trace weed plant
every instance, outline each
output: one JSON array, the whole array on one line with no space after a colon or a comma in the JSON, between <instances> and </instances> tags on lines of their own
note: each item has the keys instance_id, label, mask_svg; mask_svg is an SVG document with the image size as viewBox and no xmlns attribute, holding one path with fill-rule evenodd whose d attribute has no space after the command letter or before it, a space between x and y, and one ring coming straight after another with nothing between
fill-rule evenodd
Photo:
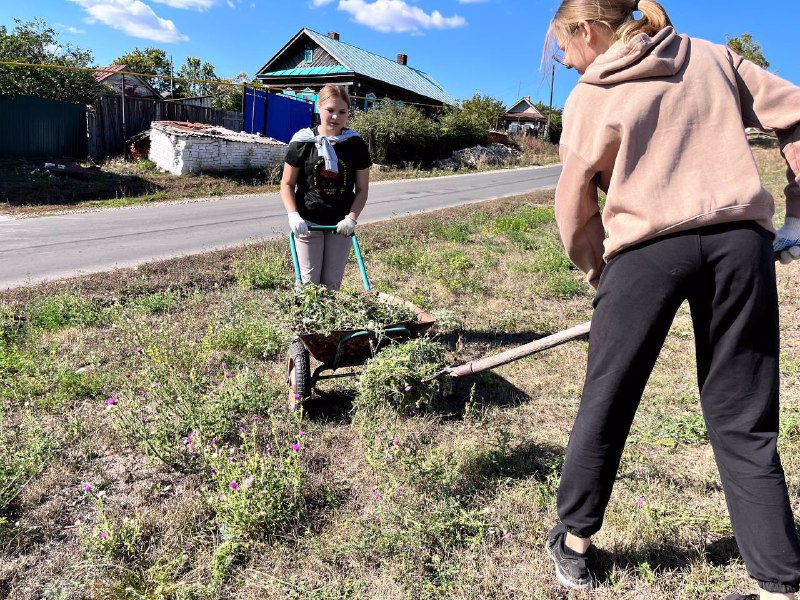
<instances>
[{"instance_id":1,"label":"weed plant","mask_svg":"<svg viewBox=\"0 0 800 600\"><path fill-rule=\"evenodd\" d=\"M245 289L268 289L285 288L289 286L292 280L290 273L290 267L286 253L273 247L262 250L252 250L248 248L245 252L244 258L234 262L234 271L237 282Z\"/></svg>"},{"instance_id":2,"label":"weed plant","mask_svg":"<svg viewBox=\"0 0 800 600\"><path fill-rule=\"evenodd\" d=\"M305 432L294 422L296 434L287 437L285 424L276 422L279 417L272 411L266 426L262 428L262 421L255 416L251 425L242 428L238 447L207 442L199 435L190 442L201 447L211 476L211 485L207 496L210 507L214 510L220 530L226 537L240 541L276 536L300 520L304 507L304 489L306 475L300 459L306 443Z\"/></svg>"},{"instance_id":3,"label":"weed plant","mask_svg":"<svg viewBox=\"0 0 800 600\"><path fill-rule=\"evenodd\" d=\"M416 320L416 314L406 306L382 301L373 294L347 290L335 291L318 284L305 284L297 290L289 300L288 307L294 331L299 334L314 333L329 334L335 331L354 330L365 330L380 332L390 325Z\"/></svg>"}]
</instances>

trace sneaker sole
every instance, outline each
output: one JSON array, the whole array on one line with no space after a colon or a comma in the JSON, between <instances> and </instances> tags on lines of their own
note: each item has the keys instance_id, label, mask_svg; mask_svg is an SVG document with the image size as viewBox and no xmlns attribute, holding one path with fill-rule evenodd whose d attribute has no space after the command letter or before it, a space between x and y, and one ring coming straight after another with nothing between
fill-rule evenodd
<instances>
[{"instance_id":1,"label":"sneaker sole","mask_svg":"<svg viewBox=\"0 0 800 600\"><path fill-rule=\"evenodd\" d=\"M588 589L592 587L592 581L584 583L580 583L567 579L561 572L559 568L559 564L557 559L550 548L550 542L549 539L546 543L546 550L554 564L557 580L564 586L573 589Z\"/></svg>"}]
</instances>

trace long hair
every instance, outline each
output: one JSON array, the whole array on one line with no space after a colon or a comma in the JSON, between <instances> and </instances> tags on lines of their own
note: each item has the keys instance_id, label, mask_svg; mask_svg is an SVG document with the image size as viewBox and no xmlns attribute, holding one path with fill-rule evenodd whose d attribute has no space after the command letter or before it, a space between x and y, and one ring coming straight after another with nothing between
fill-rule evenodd
<instances>
[{"instance_id":1,"label":"long hair","mask_svg":"<svg viewBox=\"0 0 800 600\"><path fill-rule=\"evenodd\" d=\"M558 46L558 41L563 40L574 34L580 21L588 21L606 26L612 33L616 40L626 43L635 35L642 32L652 36L672 24L663 6L654 0L639 0L637 9L643 16L638 19L634 17L634 8L635 4L633 0L563 0L551 22L546 35L542 60L543 67L549 61L551 56Z\"/></svg>"}]
</instances>

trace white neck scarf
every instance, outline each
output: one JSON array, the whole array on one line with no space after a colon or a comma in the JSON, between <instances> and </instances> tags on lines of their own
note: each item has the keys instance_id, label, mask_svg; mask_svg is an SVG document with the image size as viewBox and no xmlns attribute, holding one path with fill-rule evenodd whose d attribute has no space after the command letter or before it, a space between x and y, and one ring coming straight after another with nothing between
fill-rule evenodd
<instances>
[{"instance_id":1,"label":"white neck scarf","mask_svg":"<svg viewBox=\"0 0 800 600\"><path fill-rule=\"evenodd\" d=\"M305 128L295 133L290 142L314 142L319 154L325 159L325 169L331 172L338 173L338 158L331 142L340 143L353 137L360 137L358 133L351 129L347 129L337 136L332 136L314 135L312 128Z\"/></svg>"}]
</instances>

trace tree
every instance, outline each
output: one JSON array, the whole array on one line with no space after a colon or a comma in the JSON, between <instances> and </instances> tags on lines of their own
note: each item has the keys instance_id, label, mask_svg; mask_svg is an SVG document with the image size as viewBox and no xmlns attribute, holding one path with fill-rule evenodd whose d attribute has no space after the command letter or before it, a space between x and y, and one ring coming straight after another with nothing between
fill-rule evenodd
<instances>
[{"instance_id":1,"label":"tree","mask_svg":"<svg viewBox=\"0 0 800 600\"><path fill-rule=\"evenodd\" d=\"M242 72L231 78L224 78L220 80L220 85L213 86L212 95L212 104L215 108L219 108L231 111L242 112L242 99L243 91L242 84L251 83L260 83L257 81L250 81L246 72ZM222 83L231 84L236 85L222 85Z\"/></svg>"},{"instance_id":2,"label":"tree","mask_svg":"<svg viewBox=\"0 0 800 600\"><path fill-rule=\"evenodd\" d=\"M562 115L563 109L555 107L553 107L550 122L551 129L559 130L562 129ZM537 110L546 118L550 109L548 105L541 101L537 101L534 105Z\"/></svg>"},{"instance_id":3,"label":"tree","mask_svg":"<svg viewBox=\"0 0 800 600\"><path fill-rule=\"evenodd\" d=\"M172 66L171 61L168 57L166 51L158 48L150 47L141 50L137 47L132 51L122 55L115 60L113 64L123 65L127 65L129 70L136 73L158 75L163 77L154 77L149 79L150 85L159 92L167 92L171 90L171 83L169 78L172 74Z\"/></svg>"},{"instance_id":4,"label":"tree","mask_svg":"<svg viewBox=\"0 0 800 600\"><path fill-rule=\"evenodd\" d=\"M745 33L738 37L727 38L727 46L744 58L765 69L769 68L770 64L765 58L761 50L760 44L753 40L751 33Z\"/></svg>"},{"instance_id":5,"label":"tree","mask_svg":"<svg viewBox=\"0 0 800 600\"><path fill-rule=\"evenodd\" d=\"M76 103L90 103L107 88L95 79L91 71L65 69L0 65L0 95L28 95ZM92 53L59 41L55 30L47 25L45 20L36 18L28 23L14 18L15 27L10 33L5 26L0 26L0 61L9 61L33 64L46 64L73 67L94 68Z\"/></svg>"},{"instance_id":6,"label":"tree","mask_svg":"<svg viewBox=\"0 0 800 600\"><path fill-rule=\"evenodd\" d=\"M177 73L178 77L196 81L186 81L176 82L176 96L182 97L191 96L205 96L212 95L215 88L220 87L213 84L220 79L216 74L214 66L206 61L201 63L201 59L197 57L188 57Z\"/></svg>"},{"instance_id":7,"label":"tree","mask_svg":"<svg viewBox=\"0 0 800 600\"><path fill-rule=\"evenodd\" d=\"M495 127L498 118L506 112L506 108L503 102L493 97L482 95L476 92L472 98L462 101L462 110L468 115L475 120L477 124L485 130Z\"/></svg>"}]
</instances>

